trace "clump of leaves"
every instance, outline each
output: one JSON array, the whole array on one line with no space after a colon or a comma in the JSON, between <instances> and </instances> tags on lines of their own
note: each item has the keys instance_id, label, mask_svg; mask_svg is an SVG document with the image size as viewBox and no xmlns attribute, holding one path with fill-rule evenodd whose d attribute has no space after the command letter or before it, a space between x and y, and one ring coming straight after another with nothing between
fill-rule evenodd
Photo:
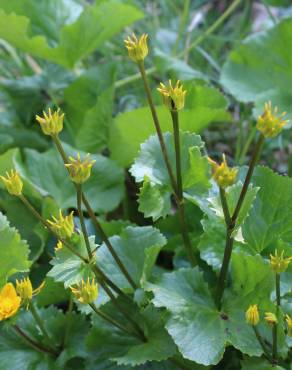
<instances>
[{"instance_id":1,"label":"clump of leaves","mask_svg":"<svg viewBox=\"0 0 292 370\"><path fill-rule=\"evenodd\" d=\"M194 130L189 120L192 109L199 113L198 127L204 127L214 113L218 119L231 119L224 109L225 101L217 90L197 86L188 88L179 81L163 83L157 89L165 106L156 109L143 60L148 56L147 34L140 37L132 36L125 41L131 59L137 66L149 106L145 126L152 119L154 128L142 127L129 150L125 145L119 163L131 165L130 172L139 188L138 197L139 210L149 222L147 226L139 226L126 220L107 222L97 213L111 211L120 203L123 186L120 181L123 172L112 160L100 155L86 155L81 151L77 152L59 138L63 129L64 115L59 108L37 116L38 129L53 142L55 147L44 153L26 149L22 156L12 151L7 171L1 178L15 213L15 203L29 227L38 237L40 251L30 251L29 245L8 220L14 213L0 214L0 322L0 370L24 368L35 369L41 364L49 369L207 369L220 363L228 346L236 364L241 363L242 369L289 369L291 360L292 307L291 294L292 180L258 164L264 144L279 135L288 122L284 114L278 113L271 103L267 103L256 124L257 135L248 167L231 167L224 154L220 163L208 157L204 141ZM130 12L129 22L140 16L134 7L111 1L97 3L83 12L73 25L63 27L58 45L53 48L43 38L24 32L21 47L32 53L67 66L73 64L126 23L119 19L113 28L105 27L103 36L95 37L94 22L102 14L109 14L118 3L120 14ZM42 253L43 244L55 244L50 250L51 261L44 280L35 286L30 271L32 265ZM166 250L172 257L173 271L167 271L156 262ZM25 17L11 13L1 11L0 16L13 23L20 17L18 27L27 29ZM128 130L128 123L124 116L115 122L115 132ZM203 100L200 109L187 101L199 96ZM72 47L72 39L77 43L73 52L68 59L65 51ZM86 23L89 28L81 43L80 33ZM121 143L131 143L130 135L123 134ZM137 153L137 143L145 139ZM11 32L9 41L13 42L15 34ZM206 103L206 95L214 100ZM28 10L20 8L20 14ZM116 147L114 157L119 155Z\"/></svg>"}]
</instances>

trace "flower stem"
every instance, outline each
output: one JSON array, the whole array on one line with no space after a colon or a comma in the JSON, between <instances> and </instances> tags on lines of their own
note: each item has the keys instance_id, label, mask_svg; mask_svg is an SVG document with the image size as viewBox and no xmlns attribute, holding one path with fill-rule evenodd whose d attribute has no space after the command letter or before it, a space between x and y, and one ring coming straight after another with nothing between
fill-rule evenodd
<instances>
[{"instance_id":1,"label":"flower stem","mask_svg":"<svg viewBox=\"0 0 292 370\"><path fill-rule=\"evenodd\" d=\"M89 263L89 260L81 255L80 253L76 251L74 247L66 240L59 238L59 236L54 232L49 224L36 210L30 203L23 195L20 195L19 198L43 225L57 238L75 255L79 257L85 264ZM123 295L121 296L127 297L124 292L115 285L96 265L96 269L100 272L100 277L118 294Z\"/></svg>"},{"instance_id":2,"label":"flower stem","mask_svg":"<svg viewBox=\"0 0 292 370\"><path fill-rule=\"evenodd\" d=\"M37 311L32 301L31 301L29 305L29 308L33 317L37 324L43 336L49 344L50 343L54 348L54 346L53 342L48 333L44 325L42 320Z\"/></svg>"},{"instance_id":3,"label":"flower stem","mask_svg":"<svg viewBox=\"0 0 292 370\"><path fill-rule=\"evenodd\" d=\"M47 348L43 347L40 343L36 342L35 340L31 338L17 325L13 325L14 330L34 349L42 353L46 353L56 357L58 356L58 353L49 348Z\"/></svg>"},{"instance_id":4,"label":"flower stem","mask_svg":"<svg viewBox=\"0 0 292 370\"><path fill-rule=\"evenodd\" d=\"M43 225L46 228L58 239L75 255L79 257L83 262L87 263L89 261L84 257L69 244L66 240L59 238L59 237L53 230L50 225L37 211L23 194L22 193L19 197L19 198L31 212Z\"/></svg>"},{"instance_id":5,"label":"flower stem","mask_svg":"<svg viewBox=\"0 0 292 370\"><path fill-rule=\"evenodd\" d=\"M141 340L141 337L135 333L131 332L128 328L121 324L110 316L98 308L96 306L93 302L92 304L89 304L96 314L103 318L106 321L110 323L122 331L132 336L134 336L140 340Z\"/></svg>"},{"instance_id":6,"label":"flower stem","mask_svg":"<svg viewBox=\"0 0 292 370\"><path fill-rule=\"evenodd\" d=\"M77 192L77 207L80 223L86 246L87 251L89 259L90 261L92 258L92 253L88 236L88 234L84 220L84 218L82 208L82 186L81 184L77 184L76 188Z\"/></svg>"},{"instance_id":7,"label":"flower stem","mask_svg":"<svg viewBox=\"0 0 292 370\"><path fill-rule=\"evenodd\" d=\"M173 190L176 195L177 192L177 186L176 182L170 163L165 143L160 125L157 114L155 106L153 101L151 92L149 84L147 78L143 61L137 64L141 75L145 90L148 102L151 112L158 138L162 152L163 157L169 176Z\"/></svg>"},{"instance_id":8,"label":"flower stem","mask_svg":"<svg viewBox=\"0 0 292 370\"><path fill-rule=\"evenodd\" d=\"M273 362L273 360L269 353L269 352L265 344L263 339L260 334L256 326L252 326L257 339L263 350L265 356L272 364Z\"/></svg>"},{"instance_id":9,"label":"flower stem","mask_svg":"<svg viewBox=\"0 0 292 370\"><path fill-rule=\"evenodd\" d=\"M147 341L143 331L133 318L129 315L127 311L121 306L112 292L108 287L103 280L100 280L98 270L96 270L97 266L96 265L94 266L95 270L94 269L95 273L97 279L104 290L111 300L113 304L123 315L132 325L133 327L136 331L139 336L144 342Z\"/></svg>"},{"instance_id":10,"label":"flower stem","mask_svg":"<svg viewBox=\"0 0 292 370\"><path fill-rule=\"evenodd\" d=\"M227 278L228 270L233 248L233 244L234 240L232 234L235 228L237 219L245 198L251 179L253 173L261 151L264 141L264 137L261 133L257 142L251 159L246 177L238 200L235 209L226 226L226 241L224 254L222 266L219 275L217 287L215 295L215 302L219 310L221 309L222 297L225 289ZM220 193L223 211L227 204L225 197L222 198L221 190ZM227 212L226 208L224 212ZM224 213L225 219L226 221L226 217Z\"/></svg>"},{"instance_id":11,"label":"flower stem","mask_svg":"<svg viewBox=\"0 0 292 370\"><path fill-rule=\"evenodd\" d=\"M278 325L275 323L274 322L272 329L272 333L273 339L272 346L273 362L276 363L277 363L277 341L278 337L277 332Z\"/></svg>"},{"instance_id":12,"label":"flower stem","mask_svg":"<svg viewBox=\"0 0 292 370\"><path fill-rule=\"evenodd\" d=\"M98 220L87 199L82 191L81 192L82 200L95 227L98 233L108 249L118 266L120 270L133 288L134 290L138 287L131 277L129 273L121 260L115 251L112 245L102 227ZM57 149L61 156L63 160L64 164L68 163L68 159L66 154L63 148L62 144L57 136L53 136L52 138L55 144ZM78 184L74 184L75 186Z\"/></svg>"},{"instance_id":13,"label":"flower stem","mask_svg":"<svg viewBox=\"0 0 292 370\"><path fill-rule=\"evenodd\" d=\"M276 300L277 304L277 308L278 310L281 304L281 300L280 287L280 274L276 273L275 276L276 293Z\"/></svg>"},{"instance_id":14,"label":"flower stem","mask_svg":"<svg viewBox=\"0 0 292 370\"><path fill-rule=\"evenodd\" d=\"M229 208L227 202L225 189L224 189L220 187L219 189L220 191L220 195L221 203L223 211L225 221L226 225L229 225L230 221L230 213Z\"/></svg>"},{"instance_id":15,"label":"flower stem","mask_svg":"<svg viewBox=\"0 0 292 370\"><path fill-rule=\"evenodd\" d=\"M197 260L192 248L191 242L189 236L186 222L185 217L185 211L183 193L182 181L181 160L180 137L178 111L171 111L171 114L173 126L174 142L175 146L176 164L177 191L177 203L182 235L184 244L189 260L193 266L197 266Z\"/></svg>"},{"instance_id":16,"label":"flower stem","mask_svg":"<svg viewBox=\"0 0 292 370\"><path fill-rule=\"evenodd\" d=\"M235 10L239 4L240 4L241 0L235 0L210 27L183 51L176 56L178 58L182 57L200 44L210 35L218 29L224 22ZM141 75L138 73L131 76L126 77L120 80L115 83L115 89L122 87L139 79ZM144 72L148 75L152 74L157 71L156 67L151 67Z\"/></svg>"}]
</instances>

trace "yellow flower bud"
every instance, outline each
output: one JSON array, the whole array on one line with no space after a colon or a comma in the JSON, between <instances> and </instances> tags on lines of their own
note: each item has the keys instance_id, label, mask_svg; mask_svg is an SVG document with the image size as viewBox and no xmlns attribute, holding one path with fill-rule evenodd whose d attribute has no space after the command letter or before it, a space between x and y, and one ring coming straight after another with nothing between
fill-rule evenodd
<instances>
[{"instance_id":1,"label":"yellow flower bud","mask_svg":"<svg viewBox=\"0 0 292 370\"><path fill-rule=\"evenodd\" d=\"M77 159L72 158L74 157L69 157L70 163L64 165L68 168L70 176L73 182L79 184L83 183L89 179L91 173L91 169L93 165L96 161L94 160L90 160L89 157L89 153L82 161L80 155L78 152L77 157Z\"/></svg>"},{"instance_id":2,"label":"yellow flower bud","mask_svg":"<svg viewBox=\"0 0 292 370\"><path fill-rule=\"evenodd\" d=\"M127 48L129 56L135 63L143 61L148 54L148 50L147 41L148 35L143 33L139 40L133 32L132 37L129 36L126 40L124 40L126 48Z\"/></svg>"},{"instance_id":3,"label":"yellow flower bud","mask_svg":"<svg viewBox=\"0 0 292 370\"><path fill-rule=\"evenodd\" d=\"M36 115L36 119L38 123L39 123L44 134L47 135L53 136L58 135L58 133L62 131L63 127L64 113L61 113L60 109L52 113L50 107L47 113L43 111L43 117Z\"/></svg>"},{"instance_id":4,"label":"yellow flower bud","mask_svg":"<svg viewBox=\"0 0 292 370\"><path fill-rule=\"evenodd\" d=\"M287 327L288 329L287 334L288 336L292 336L292 318L287 314L285 318L286 318Z\"/></svg>"},{"instance_id":5,"label":"yellow flower bud","mask_svg":"<svg viewBox=\"0 0 292 370\"><path fill-rule=\"evenodd\" d=\"M19 309L20 305L21 299L17 294L15 289L12 283L6 283L0 292L0 321L7 319L15 315Z\"/></svg>"},{"instance_id":6,"label":"yellow flower bud","mask_svg":"<svg viewBox=\"0 0 292 370\"><path fill-rule=\"evenodd\" d=\"M236 180L238 169L234 168L229 168L226 161L225 155L223 153L223 162L219 165L214 161L212 159L208 158L208 160L212 167L213 178L216 182L218 186L224 189L234 184Z\"/></svg>"},{"instance_id":7,"label":"yellow flower bud","mask_svg":"<svg viewBox=\"0 0 292 370\"><path fill-rule=\"evenodd\" d=\"M273 326L273 325L278 323L278 322L277 318L275 314L270 312L266 312L265 315L265 321L266 321L268 325Z\"/></svg>"},{"instance_id":8,"label":"yellow flower bud","mask_svg":"<svg viewBox=\"0 0 292 370\"><path fill-rule=\"evenodd\" d=\"M260 319L259 314L258 307L255 303L255 305L251 305L246 312L245 317L246 315L246 322L251 325L256 326L259 322Z\"/></svg>"},{"instance_id":9,"label":"yellow flower bud","mask_svg":"<svg viewBox=\"0 0 292 370\"><path fill-rule=\"evenodd\" d=\"M173 88L172 83L172 82L173 81L169 80L169 86L166 86L162 83L160 83L160 87L156 89L162 94L164 103L170 110L180 110L184 108L185 100L186 90L183 90L183 85L181 85L179 80L177 81L175 86Z\"/></svg>"},{"instance_id":10,"label":"yellow flower bud","mask_svg":"<svg viewBox=\"0 0 292 370\"><path fill-rule=\"evenodd\" d=\"M30 300L41 291L44 286L45 283L43 282L39 287L34 290L33 289L31 282L29 278L25 278L21 280L20 281L16 280L16 291L18 295L19 295L21 299L27 306L28 308L29 302Z\"/></svg>"},{"instance_id":11,"label":"yellow flower bud","mask_svg":"<svg viewBox=\"0 0 292 370\"><path fill-rule=\"evenodd\" d=\"M258 117L258 121L256 126L259 131L267 138L271 138L275 137L281 132L283 128L289 121L290 120L285 120L282 118L286 115L286 111L280 114L276 114L278 113L278 109L276 106L273 111L272 107L271 102L267 102L269 103L265 103L264 110L263 114L262 115Z\"/></svg>"},{"instance_id":12,"label":"yellow flower bud","mask_svg":"<svg viewBox=\"0 0 292 370\"><path fill-rule=\"evenodd\" d=\"M67 216L63 217L61 209L59 212L59 219L53 216L52 218L53 220L54 221L48 220L47 221L50 225L53 231L57 234L60 239L70 239L74 231L73 211Z\"/></svg>"},{"instance_id":13,"label":"yellow flower bud","mask_svg":"<svg viewBox=\"0 0 292 370\"><path fill-rule=\"evenodd\" d=\"M55 245L55 250L56 252L61 250L63 247L63 243L60 241L58 241L56 247Z\"/></svg>"},{"instance_id":14,"label":"yellow flower bud","mask_svg":"<svg viewBox=\"0 0 292 370\"><path fill-rule=\"evenodd\" d=\"M86 282L86 284L83 279L80 284L75 288L74 287L70 287L72 292L78 301L83 304L88 304L93 303L96 299L98 295L98 286L94 278L93 278L90 283L89 277Z\"/></svg>"},{"instance_id":15,"label":"yellow flower bud","mask_svg":"<svg viewBox=\"0 0 292 370\"><path fill-rule=\"evenodd\" d=\"M271 267L274 272L279 274L283 272L285 272L289 265L292 260L292 257L290 257L284 258L284 250L279 256L277 250L275 250L275 255L270 254L270 263Z\"/></svg>"},{"instance_id":16,"label":"yellow flower bud","mask_svg":"<svg viewBox=\"0 0 292 370\"><path fill-rule=\"evenodd\" d=\"M15 195L17 196L21 195L23 186L23 183L17 171L16 171L12 169L9 175L9 172L6 172L6 177L2 176L0 176L0 178L4 184L7 190L11 195Z\"/></svg>"}]
</instances>

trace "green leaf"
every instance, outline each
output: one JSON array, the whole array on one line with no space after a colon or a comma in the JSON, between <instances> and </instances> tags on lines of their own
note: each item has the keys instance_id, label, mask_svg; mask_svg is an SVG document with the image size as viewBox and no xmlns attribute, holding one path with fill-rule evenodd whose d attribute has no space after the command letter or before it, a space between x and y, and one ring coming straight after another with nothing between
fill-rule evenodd
<instances>
[{"instance_id":1,"label":"green leaf","mask_svg":"<svg viewBox=\"0 0 292 370\"><path fill-rule=\"evenodd\" d=\"M64 91L65 108L66 118L70 126L71 134L74 134L75 145L82 150L89 152L99 152L104 149L107 145L109 133L109 128L112 121L113 99L113 84L115 79L116 69L114 64L109 63L88 70L79 77L70 85Z\"/></svg>"},{"instance_id":2,"label":"green leaf","mask_svg":"<svg viewBox=\"0 0 292 370\"><path fill-rule=\"evenodd\" d=\"M150 226L140 227L136 227L128 226L123 230L119 236L110 237L109 239L114 249L127 269L132 278L138 286L143 285L150 276L158 254L162 247L165 245L166 241L162 234L156 229ZM106 274L115 283L121 288L131 289L131 287L117 266L117 265L104 243L103 243L96 253L97 263Z\"/></svg>"},{"instance_id":3,"label":"green leaf","mask_svg":"<svg viewBox=\"0 0 292 370\"><path fill-rule=\"evenodd\" d=\"M228 300L223 306L222 311L218 312L216 308L206 282L204 282L202 273L196 268L192 269L183 269L162 275L156 284L148 284L147 289L153 292L154 296L153 302L156 307L166 307L171 314L166 323L166 327L179 349L184 358L191 360L204 365L209 365L218 363L222 357L226 346L229 343L233 344L236 348L247 354L257 356L261 355L262 350L255 340L253 331L245 322L243 304L243 300L233 303L232 299Z\"/></svg>"},{"instance_id":4,"label":"green leaf","mask_svg":"<svg viewBox=\"0 0 292 370\"><path fill-rule=\"evenodd\" d=\"M109 146L112 156L118 163L125 167L129 166L137 155L141 144L153 134L156 133L149 107L144 107L132 111L123 113L117 116L111 128ZM217 90L209 87L192 84L188 89L189 94L186 97L186 109L179 114L180 124L181 131L188 131L198 133L213 122L227 121L231 120L230 114L226 111L226 101ZM164 106L157 106L157 112L161 127L163 132L172 131L172 124L169 112ZM126 152L123 148L127 148Z\"/></svg>"},{"instance_id":5,"label":"green leaf","mask_svg":"<svg viewBox=\"0 0 292 370\"><path fill-rule=\"evenodd\" d=\"M70 331L65 349L61 351L61 354L56 359L44 353L39 352L32 348L20 335L16 333L12 326L8 327L0 332L0 370L15 369L23 368L24 369L40 369L39 365L42 365L41 369L52 370L59 370L64 369L67 361L76 357L86 357L86 353L84 343L85 336L88 331L89 326L84 317L72 312ZM61 347L64 338L66 322L66 316L59 310L54 307L37 310L49 335L57 347ZM30 338L46 347L47 345L36 324L30 312L25 310L17 318L17 324Z\"/></svg>"},{"instance_id":6,"label":"green leaf","mask_svg":"<svg viewBox=\"0 0 292 370\"><path fill-rule=\"evenodd\" d=\"M221 83L239 100L245 102L256 102L256 115L260 114L263 109L263 103L270 100L279 107L280 111L288 111L288 116L292 116L291 104L292 102L292 96L286 86L292 81L292 67L290 58L287 52L292 46L291 36L292 32L292 18L284 20L274 27L247 38L244 42L231 53L223 68L221 78Z\"/></svg>"},{"instance_id":7,"label":"green leaf","mask_svg":"<svg viewBox=\"0 0 292 370\"><path fill-rule=\"evenodd\" d=\"M245 297L252 293L256 296L256 300L258 300L260 295L266 298L270 294L273 288L274 280L274 275L270 267L269 263L265 262L262 257L258 255L254 256L246 255L242 253L233 253L232 258L232 277L233 291L241 297ZM245 303L248 305L248 302Z\"/></svg>"},{"instance_id":8,"label":"green leaf","mask_svg":"<svg viewBox=\"0 0 292 370\"><path fill-rule=\"evenodd\" d=\"M292 191L292 182L291 178L281 176L269 169L264 167L258 167L255 172L252 181L253 185L260 188L255 201L249 215L242 228L243 236L250 249L255 253L259 253L269 246L273 246L278 239L289 242L292 240L292 207L291 203Z\"/></svg>"},{"instance_id":9,"label":"green leaf","mask_svg":"<svg viewBox=\"0 0 292 370\"><path fill-rule=\"evenodd\" d=\"M33 150L25 149L25 163L18 161L18 166L23 177L43 196L50 195L54 198L60 208L72 208L76 207L76 190L72 183L61 159L55 148L53 148L44 153L39 153ZM98 212L107 212L117 207L123 196L124 187L123 182L123 171L113 161L101 155L92 155L91 158L96 160L92 170L91 178L84 184L84 191L93 209ZM76 156L76 152L71 147L64 145L66 152L70 155ZM81 156L86 154L81 152Z\"/></svg>"},{"instance_id":10,"label":"green leaf","mask_svg":"<svg viewBox=\"0 0 292 370\"><path fill-rule=\"evenodd\" d=\"M97 1L92 5L85 8L77 20L72 23L59 27L58 34L60 33L58 44L53 47L49 46L49 41L44 35L49 33L38 29L32 37L30 31L32 27L30 19L24 16L4 11L0 8L0 37L23 51L59 64L72 68L76 62L90 54L97 48L125 27L142 17L142 13L132 6L120 2L116 0L111 0L107 1ZM43 3L41 0L39 9L37 9L37 17ZM107 22L110 17L111 22Z\"/></svg>"},{"instance_id":11,"label":"green leaf","mask_svg":"<svg viewBox=\"0 0 292 370\"><path fill-rule=\"evenodd\" d=\"M130 170L131 173L137 182L144 181L139 200L141 211L145 210L147 217L151 216L156 219L169 213L170 209L170 198L173 191L171 185L168 173L166 168L157 136L151 136L146 142L141 145L141 150L133 165ZM210 186L209 182L210 172L207 157L201 155L200 148L204 148L200 136L186 132L181 132L180 138L181 146L181 165L183 186L183 190L191 194L196 193L205 193ZM172 167L173 173L175 173L175 152L173 142L173 135L165 132L164 137L170 163ZM153 194L149 195L150 191Z\"/></svg>"},{"instance_id":12,"label":"green leaf","mask_svg":"<svg viewBox=\"0 0 292 370\"><path fill-rule=\"evenodd\" d=\"M143 364L147 361L159 361L164 360L175 354L176 348L169 335L163 327L164 315L160 314L153 307L149 306L139 314L138 322L142 327L147 337L147 341L143 342L135 337L128 334L105 322L97 316L93 316L93 327L90 332L87 341L88 348L94 351L99 358L108 358L114 361L119 365L137 366ZM115 317L118 315L112 309L111 314L115 313Z\"/></svg>"},{"instance_id":13,"label":"green leaf","mask_svg":"<svg viewBox=\"0 0 292 370\"><path fill-rule=\"evenodd\" d=\"M146 175L142 187L140 188L139 199L139 211L143 213L145 218L152 217L155 222L159 217L164 217L170 213L171 201L170 202L169 192L167 188L164 191L163 187L153 184L152 185L149 179Z\"/></svg>"},{"instance_id":14,"label":"green leaf","mask_svg":"<svg viewBox=\"0 0 292 370\"><path fill-rule=\"evenodd\" d=\"M268 361L260 358L250 358L246 357L241 363L242 367L242 370L285 370L283 367L271 365Z\"/></svg>"},{"instance_id":15,"label":"green leaf","mask_svg":"<svg viewBox=\"0 0 292 370\"><path fill-rule=\"evenodd\" d=\"M4 284L8 277L9 277L17 272L23 272L28 271L30 266L30 262L28 259L29 251L29 247L26 241L22 240L20 235L18 231L14 228L9 226L9 223L6 217L0 212L0 285Z\"/></svg>"},{"instance_id":16,"label":"green leaf","mask_svg":"<svg viewBox=\"0 0 292 370\"><path fill-rule=\"evenodd\" d=\"M91 277L92 273L90 267L77 256L73 254L69 249L64 246L61 250L57 251L55 256L50 263L54 266L53 267L46 276L52 277L56 282L63 282L65 287L66 288L72 285L77 284L83 279L87 279L87 277ZM74 247L76 251L86 258L87 252L84 239L82 235L75 234L73 242L71 239L71 243ZM90 242L93 251L95 248L94 237L90 237Z\"/></svg>"},{"instance_id":17,"label":"green leaf","mask_svg":"<svg viewBox=\"0 0 292 370\"><path fill-rule=\"evenodd\" d=\"M68 289L67 292L64 288L64 284L57 282L56 282L52 279L54 278L46 277L45 282L45 284L43 288L37 296L36 300L39 306L46 306L54 304L58 304L69 300L70 295Z\"/></svg>"}]
</instances>

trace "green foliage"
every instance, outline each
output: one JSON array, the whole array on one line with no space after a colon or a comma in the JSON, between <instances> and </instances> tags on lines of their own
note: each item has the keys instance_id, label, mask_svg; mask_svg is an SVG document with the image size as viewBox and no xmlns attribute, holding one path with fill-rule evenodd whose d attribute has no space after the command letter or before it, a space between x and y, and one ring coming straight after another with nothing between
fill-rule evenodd
<instances>
[{"instance_id":1,"label":"green foliage","mask_svg":"<svg viewBox=\"0 0 292 370\"><path fill-rule=\"evenodd\" d=\"M123 113L117 116L111 128L109 146L113 158L123 166L127 166L131 164L138 152L140 146L150 135L155 133L155 128L153 124L149 107L143 107L132 111ZM227 101L216 89L204 86L196 86L190 83L190 94L187 95L186 104L187 110L181 112L180 119L180 126L183 131L188 131L198 133L213 122L230 121L231 117L226 111ZM163 132L172 131L171 117L166 108L158 105L157 111L162 130ZM127 146L127 151L123 150Z\"/></svg>"},{"instance_id":2,"label":"green foliage","mask_svg":"<svg viewBox=\"0 0 292 370\"><path fill-rule=\"evenodd\" d=\"M7 219L4 215L0 213L0 258L1 262L0 279L0 283L2 286L9 277L17 272L23 272L28 271L30 266L30 262L28 259L29 252L29 248L26 242L22 240L18 231L14 228L10 227L9 223Z\"/></svg>"},{"instance_id":3,"label":"green foliage","mask_svg":"<svg viewBox=\"0 0 292 370\"><path fill-rule=\"evenodd\" d=\"M85 8L78 18L68 25L69 15L64 15L65 6L70 8L72 2L61 1L63 7L59 5L59 11L64 13L57 12L58 18L55 17L56 8L54 4L43 0L32 5L32 1L26 1L29 7L24 3L19 6L17 1L17 15L10 10L15 10L14 6L10 6L0 9L0 36L14 46L33 55L58 63L66 67L70 68L74 67L75 63L92 52L108 39L121 30L124 26L128 25L142 17L142 13L135 8L115 0L104 2L97 1L91 6ZM39 18L39 14L48 14L48 7L50 7L49 15L52 19L51 28L43 29L42 23ZM111 17L111 22L107 22L109 17ZM44 24L46 27L47 21L47 17ZM55 37L57 32L58 37L56 41ZM32 28L33 34L30 33Z\"/></svg>"},{"instance_id":4,"label":"green foliage","mask_svg":"<svg viewBox=\"0 0 292 370\"><path fill-rule=\"evenodd\" d=\"M288 111L288 117L292 115L290 108L291 104L291 95L287 89L287 82L291 80L292 76L292 65L287 50L291 44L291 29L292 19L285 19L276 26L268 30L249 38L231 53L222 71L221 80L222 84L239 100L245 102L256 102L256 113L261 115L263 108L263 103L270 100L279 107L280 111Z\"/></svg>"},{"instance_id":5,"label":"green foliage","mask_svg":"<svg viewBox=\"0 0 292 370\"><path fill-rule=\"evenodd\" d=\"M291 116L291 60L290 53L292 26L289 9L273 8L289 5L286 0L265 0L257 10L252 1L214 2L207 1L69 0L0 0L0 176L15 168L23 182L23 195L11 196L5 188L5 181L0 181L0 370L291 370L291 340L286 313L292 318L292 263L288 261L292 254L292 200L290 130L279 137L261 142L254 123L255 116L261 113L264 102L269 100ZM184 108L178 111L181 165L181 195L172 117L157 89L160 81L165 83L169 78L174 85L180 80L186 93ZM83 160L87 152L94 163L89 180L80 186L72 183L64 164L69 156L76 156L79 151ZM143 65L130 61L123 41L134 31L139 38L144 32L148 34L148 54L144 61L147 79L143 81ZM229 166L239 169L235 183L221 192L214 180L214 165L210 166L209 156L219 163L224 152ZM35 118L48 110L64 112L64 126L59 138L44 135ZM46 222L62 209L63 215L73 214L74 232L61 244ZM150 110L156 110L169 163L175 179L173 187ZM279 276L272 270L269 257L277 249L288 268ZM259 312L257 331L247 322L246 311L252 305L257 305ZM275 314L278 321L275 327L268 325L264 318L267 312ZM7 282L15 287L19 298L2 289ZM18 279L24 279L27 290L20 292ZM30 298L29 279L34 290ZM175 88L170 94L183 93Z\"/></svg>"},{"instance_id":6,"label":"green foliage","mask_svg":"<svg viewBox=\"0 0 292 370\"><path fill-rule=\"evenodd\" d=\"M136 284L143 287L145 283L150 276L158 254L162 247L165 245L166 241L162 234L156 229L150 226L140 227L136 227L128 226L118 235L113 236L109 239L114 249L122 261L126 266L131 276ZM104 243L103 243L96 253L97 263L101 266L103 271L119 286L123 288L130 288L128 283L116 264L111 254Z\"/></svg>"}]
</instances>

